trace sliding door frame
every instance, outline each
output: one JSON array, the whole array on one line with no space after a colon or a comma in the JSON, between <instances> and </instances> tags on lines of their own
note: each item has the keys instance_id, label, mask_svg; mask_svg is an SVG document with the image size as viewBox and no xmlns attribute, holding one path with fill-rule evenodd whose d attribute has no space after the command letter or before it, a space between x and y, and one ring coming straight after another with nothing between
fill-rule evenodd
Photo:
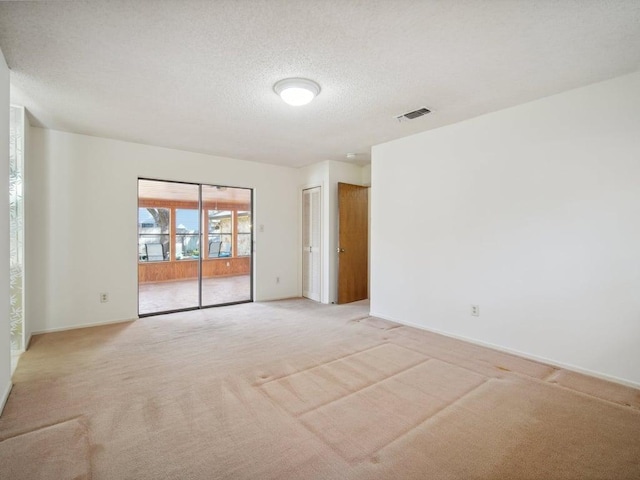
<instances>
[{"instance_id":1,"label":"sliding door frame","mask_svg":"<svg viewBox=\"0 0 640 480\"><path fill-rule=\"evenodd\" d=\"M197 260L198 306L179 308L147 313L140 313L140 277L139 268L137 268L137 300L138 318L181 312L226 306L254 302L254 296L255 233L254 208L254 189L249 187L238 187L226 185L169 180L145 177L137 177L137 212L139 212L140 204L140 180L198 186L198 192L199 256ZM212 187L248 190L250 195L250 210L251 225L249 273L249 299L222 303L202 305L203 287L202 282L204 242L203 219L204 211L202 197L203 186ZM175 230L175 218L171 217L171 223L169 232L170 240L169 244L172 252L175 248L175 241L171 241L171 232ZM136 236L139 236L138 213L136 213ZM136 257L136 267L140 264L138 251ZM207 237L209 232L207 223ZM170 254L170 261L173 254ZM237 251L237 241L235 247Z\"/></svg>"}]
</instances>

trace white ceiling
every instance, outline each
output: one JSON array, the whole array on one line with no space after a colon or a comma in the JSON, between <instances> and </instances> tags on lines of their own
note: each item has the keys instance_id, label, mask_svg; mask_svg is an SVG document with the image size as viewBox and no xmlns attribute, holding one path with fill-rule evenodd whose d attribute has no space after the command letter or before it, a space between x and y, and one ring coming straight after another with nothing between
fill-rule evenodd
<instances>
[{"instance_id":1,"label":"white ceiling","mask_svg":"<svg viewBox=\"0 0 640 480\"><path fill-rule=\"evenodd\" d=\"M138 199L166 200L172 200L186 202L193 202L197 203L199 200L199 186L196 184L163 181L147 180L142 179L138 183ZM202 201L207 204L218 202L226 204L236 204L249 205L251 202L252 194L250 189L208 185L202 185Z\"/></svg>"},{"instance_id":2,"label":"white ceiling","mask_svg":"<svg viewBox=\"0 0 640 480\"><path fill-rule=\"evenodd\" d=\"M29 108L32 124L60 130L282 165L300 166L328 159L367 163L373 145L640 69L640 1L636 0L385 0L266 0L180 1L0 2L0 46L12 71L12 101ZM312 78L323 88L316 100L305 107L289 107L271 90L275 82L290 75ZM430 115L399 124L393 116L424 106L434 111ZM350 151L358 154L355 160L344 159Z\"/></svg>"}]
</instances>

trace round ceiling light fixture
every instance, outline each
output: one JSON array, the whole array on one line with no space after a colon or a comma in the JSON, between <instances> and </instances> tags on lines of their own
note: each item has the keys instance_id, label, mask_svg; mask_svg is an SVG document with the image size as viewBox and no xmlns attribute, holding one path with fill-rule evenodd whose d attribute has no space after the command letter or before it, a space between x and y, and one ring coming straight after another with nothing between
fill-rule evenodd
<instances>
[{"instance_id":1,"label":"round ceiling light fixture","mask_svg":"<svg viewBox=\"0 0 640 480\"><path fill-rule=\"evenodd\" d=\"M320 92L320 86L312 80L300 78L288 78L279 81L273 86L274 91L288 104L294 106L299 106L309 104Z\"/></svg>"}]
</instances>

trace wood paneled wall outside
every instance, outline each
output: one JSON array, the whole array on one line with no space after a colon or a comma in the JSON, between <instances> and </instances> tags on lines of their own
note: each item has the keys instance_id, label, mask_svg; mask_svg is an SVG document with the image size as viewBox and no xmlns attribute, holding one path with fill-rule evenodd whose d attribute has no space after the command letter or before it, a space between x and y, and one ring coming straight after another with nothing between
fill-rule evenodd
<instances>
[{"instance_id":1,"label":"wood paneled wall outside","mask_svg":"<svg viewBox=\"0 0 640 480\"><path fill-rule=\"evenodd\" d=\"M169 280L192 279L197 278L198 272L198 260L178 260L176 261L146 262L140 262L139 267L138 278L140 283L147 283L167 281ZM248 274L250 273L250 257L225 257L227 258L203 259L202 265L203 271L203 278Z\"/></svg>"},{"instance_id":2,"label":"wood paneled wall outside","mask_svg":"<svg viewBox=\"0 0 640 480\"><path fill-rule=\"evenodd\" d=\"M202 206L203 210L227 210L232 212L232 220L233 224L232 233L232 257L208 258L209 234L205 221L203 225L203 244L200 249L204 256L202 264L203 272L203 278L249 274L251 267L251 257L237 257L237 245L238 211L250 211L251 205L247 203L203 202ZM191 259L180 260L175 257L176 253L174 248L170 248L170 261L152 262L139 262L138 283L147 283L198 278L198 261ZM176 209L198 209L199 205L197 201L192 201L144 198L139 200L138 208L165 208L171 211L171 224L169 234L171 246L176 245L175 217Z\"/></svg>"},{"instance_id":3,"label":"wood paneled wall outside","mask_svg":"<svg viewBox=\"0 0 640 480\"><path fill-rule=\"evenodd\" d=\"M190 209L198 209L199 205L197 201L169 200L165 199L143 199L139 199L138 208L167 208ZM250 210L250 203L244 203L212 202L203 202L202 205L203 209L216 210L233 210L237 211Z\"/></svg>"}]
</instances>

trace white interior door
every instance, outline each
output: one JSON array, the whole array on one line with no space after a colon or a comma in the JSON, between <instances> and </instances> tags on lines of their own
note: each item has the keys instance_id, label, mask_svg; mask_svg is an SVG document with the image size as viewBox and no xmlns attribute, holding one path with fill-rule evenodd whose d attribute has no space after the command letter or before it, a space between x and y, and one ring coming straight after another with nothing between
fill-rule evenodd
<instances>
[{"instance_id":1,"label":"white interior door","mask_svg":"<svg viewBox=\"0 0 640 480\"><path fill-rule=\"evenodd\" d=\"M321 202L321 190L319 186L314 188L303 190L303 225L302 246L303 250L302 254L303 258L303 296L316 301L320 301L321 269Z\"/></svg>"}]
</instances>

